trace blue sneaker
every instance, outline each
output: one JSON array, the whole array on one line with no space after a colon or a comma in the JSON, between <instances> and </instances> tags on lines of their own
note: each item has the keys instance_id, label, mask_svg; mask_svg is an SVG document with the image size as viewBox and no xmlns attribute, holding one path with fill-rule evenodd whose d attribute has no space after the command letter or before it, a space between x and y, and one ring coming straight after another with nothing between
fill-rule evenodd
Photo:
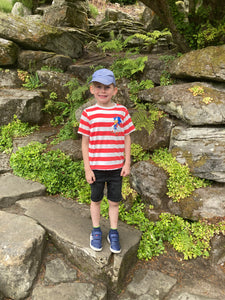
<instances>
[{"instance_id":1,"label":"blue sneaker","mask_svg":"<svg viewBox=\"0 0 225 300\"><path fill-rule=\"evenodd\" d=\"M93 250L97 251L101 251L102 249L102 232L100 228L94 228L92 231L92 232L90 236L90 246Z\"/></svg>"},{"instance_id":2,"label":"blue sneaker","mask_svg":"<svg viewBox=\"0 0 225 300\"><path fill-rule=\"evenodd\" d=\"M110 249L112 253L120 253L121 251L121 249L119 239L119 234L117 230L110 229L109 234L108 233L107 239L110 244Z\"/></svg>"}]
</instances>

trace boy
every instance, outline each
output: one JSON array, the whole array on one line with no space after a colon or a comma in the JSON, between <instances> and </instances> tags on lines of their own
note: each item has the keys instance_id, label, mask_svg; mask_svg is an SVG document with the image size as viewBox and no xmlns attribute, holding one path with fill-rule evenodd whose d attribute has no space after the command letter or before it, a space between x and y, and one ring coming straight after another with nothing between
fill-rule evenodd
<instances>
[{"instance_id":1,"label":"boy","mask_svg":"<svg viewBox=\"0 0 225 300\"><path fill-rule=\"evenodd\" d=\"M96 100L96 104L85 109L82 113L78 133L82 134L82 152L83 156L86 180L91 186L91 204L90 209L93 228L90 238L90 246L94 251L102 251L102 233L100 227L100 204L103 197L105 183L107 183L107 196L109 204L109 216L111 228L107 237L110 247L111 252L120 254L121 250L119 240L119 234L117 230L119 210L119 203L122 197L121 193L122 183L122 177L130 174L130 150L131 144L130 133L135 130L127 109L123 106L112 102L112 97L116 95L117 89L115 79L113 72L107 69L99 69L92 76L90 91Z\"/></svg>"}]
</instances>

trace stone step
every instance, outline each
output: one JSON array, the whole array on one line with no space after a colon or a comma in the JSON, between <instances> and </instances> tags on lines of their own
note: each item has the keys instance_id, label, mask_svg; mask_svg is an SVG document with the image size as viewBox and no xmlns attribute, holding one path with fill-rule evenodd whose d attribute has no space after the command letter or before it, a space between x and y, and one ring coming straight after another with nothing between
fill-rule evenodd
<instances>
[{"instance_id":1,"label":"stone step","mask_svg":"<svg viewBox=\"0 0 225 300\"><path fill-rule=\"evenodd\" d=\"M28 122L32 124L38 124L42 121L43 115L44 102L44 98L41 91L32 91L20 89L13 89L7 88L9 89L0 89L0 116L1 114L0 122L0 126L5 125L13 121L13 116L16 115L23 122Z\"/></svg>"},{"instance_id":2,"label":"stone step","mask_svg":"<svg viewBox=\"0 0 225 300\"><path fill-rule=\"evenodd\" d=\"M37 224L37 222L27 217L9 213L8 212L0 211L0 284L0 300L2 293L11 299L22 299L28 295L38 272L45 243L45 230Z\"/></svg>"},{"instance_id":3,"label":"stone step","mask_svg":"<svg viewBox=\"0 0 225 300\"><path fill-rule=\"evenodd\" d=\"M101 223L101 227L103 234L103 251L99 252L94 251L89 247L90 234L92 227L89 209L89 206L70 200L59 197L48 197L37 197L30 199L17 201L17 204L24 210L24 214L34 219L45 228L54 243L60 251L64 253L70 261L82 271L88 274L95 279L98 279L111 287L112 289L117 290L121 288L125 277L128 271L137 260L137 251L141 236L141 232L119 221L119 230L121 246L122 250L120 254L112 254L109 248L109 245L106 239L109 228L109 221L102 218Z\"/></svg>"},{"instance_id":4,"label":"stone step","mask_svg":"<svg viewBox=\"0 0 225 300\"><path fill-rule=\"evenodd\" d=\"M32 300L60 300L64 299L67 300L71 299L78 300L84 300L88 299L95 300L106 300L107 298L107 291L105 287L105 289L100 286L89 283L74 282L72 283L62 283L58 285L52 286L44 286L46 287L40 286L35 288L32 294Z\"/></svg>"},{"instance_id":5,"label":"stone step","mask_svg":"<svg viewBox=\"0 0 225 300\"><path fill-rule=\"evenodd\" d=\"M38 196L42 196L46 194L46 190L45 186L39 183L16 176L10 173L3 173L5 174L0 174L0 208L4 208L9 207L14 204L17 200L33 197Z\"/></svg>"}]
</instances>

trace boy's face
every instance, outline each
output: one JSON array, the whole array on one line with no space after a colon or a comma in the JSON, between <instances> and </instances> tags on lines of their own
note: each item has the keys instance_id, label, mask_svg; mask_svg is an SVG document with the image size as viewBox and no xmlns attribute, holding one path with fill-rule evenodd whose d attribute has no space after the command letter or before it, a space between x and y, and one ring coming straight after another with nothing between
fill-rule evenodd
<instances>
[{"instance_id":1,"label":"boy's face","mask_svg":"<svg viewBox=\"0 0 225 300\"><path fill-rule=\"evenodd\" d=\"M101 84L103 83L93 82L91 86L90 85L90 90L91 94L93 94L96 100L98 105L108 107L106 106L111 106L112 104L111 102L112 96L116 95L117 91L117 88L113 85L115 84L105 85Z\"/></svg>"}]
</instances>

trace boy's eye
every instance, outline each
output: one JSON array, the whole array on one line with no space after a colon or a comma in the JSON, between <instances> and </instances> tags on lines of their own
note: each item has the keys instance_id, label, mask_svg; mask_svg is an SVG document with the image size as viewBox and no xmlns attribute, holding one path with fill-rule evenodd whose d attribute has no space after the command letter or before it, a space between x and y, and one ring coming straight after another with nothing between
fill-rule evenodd
<instances>
[{"instance_id":1,"label":"boy's eye","mask_svg":"<svg viewBox=\"0 0 225 300\"><path fill-rule=\"evenodd\" d=\"M98 89L102 89L106 90L110 89L110 86L108 86L96 85L97 90Z\"/></svg>"}]
</instances>

